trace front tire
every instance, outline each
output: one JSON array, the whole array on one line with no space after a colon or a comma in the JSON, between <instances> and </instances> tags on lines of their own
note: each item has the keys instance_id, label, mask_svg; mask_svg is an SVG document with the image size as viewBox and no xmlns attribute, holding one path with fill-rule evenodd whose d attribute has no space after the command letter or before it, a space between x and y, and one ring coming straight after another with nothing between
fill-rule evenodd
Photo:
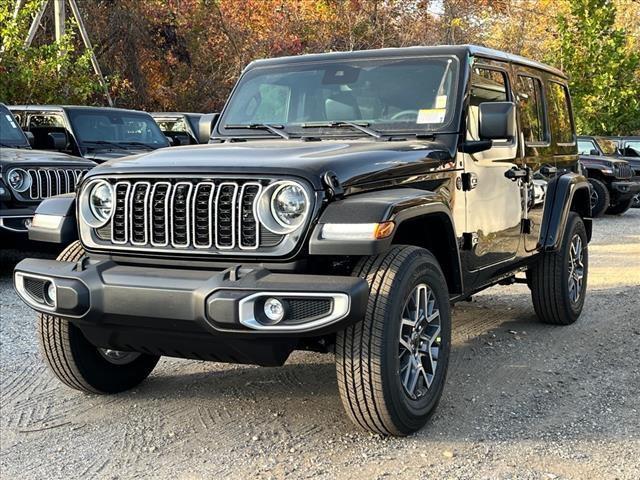
<instances>
[{"instance_id":1,"label":"front tire","mask_svg":"<svg viewBox=\"0 0 640 480\"><path fill-rule=\"evenodd\" d=\"M133 388L147 378L157 363L160 357L134 352L125 352L99 348L89 343L78 327L63 318L46 314L38 314L38 334L41 351L46 362L56 377L67 386L88 393L104 394L121 392ZM76 240L57 257L59 261L77 262L86 254L80 243Z\"/></svg>"},{"instance_id":2,"label":"front tire","mask_svg":"<svg viewBox=\"0 0 640 480\"><path fill-rule=\"evenodd\" d=\"M631 198L627 200L621 201L609 207L605 212L609 215L621 215L627 212L631 207L634 199Z\"/></svg>"},{"instance_id":3,"label":"front tire","mask_svg":"<svg viewBox=\"0 0 640 480\"><path fill-rule=\"evenodd\" d=\"M365 319L338 333L336 341L336 366L339 389L344 407L353 422L365 430L384 435L408 435L422 428L430 417L440 400L446 378L451 342L451 325L448 290L445 278L435 257L425 249L409 246L397 246L381 256L363 258L354 271L354 275L364 277L370 285L370 295Z\"/></svg>"},{"instance_id":4,"label":"front tire","mask_svg":"<svg viewBox=\"0 0 640 480\"><path fill-rule=\"evenodd\" d=\"M610 205L610 194L605 183L597 179L589 178L589 181L592 186L591 198L592 218L598 218L602 216Z\"/></svg>"},{"instance_id":5,"label":"front tire","mask_svg":"<svg viewBox=\"0 0 640 480\"><path fill-rule=\"evenodd\" d=\"M580 216L574 212L570 212L561 245L557 251L541 253L537 263L527 272L534 308L538 319L544 323L559 325L568 325L574 323L580 315L584 304L587 285L588 269L588 247L586 229Z\"/></svg>"}]
</instances>

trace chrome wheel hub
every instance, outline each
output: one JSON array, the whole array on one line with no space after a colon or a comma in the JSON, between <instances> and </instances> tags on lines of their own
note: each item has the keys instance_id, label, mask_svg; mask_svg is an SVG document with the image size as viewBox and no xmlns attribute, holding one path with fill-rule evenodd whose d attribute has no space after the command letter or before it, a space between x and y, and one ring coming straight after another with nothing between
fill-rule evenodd
<instances>
[{"instance_id":1,"label":"chrome wheel hub","mask_svg":"<svg viewBox=\"0 0 640 480\"><path fill-rule=\"evenodd\" d=\"M132 352L122 351L110 349L99 348L98 351L104 359L113 364L120 365L124 365L132 362L140 356L141 354L137 352Z\"/></svg>"},{"instance_id":2,"label":"chrome wheel hub","mask_svg":"<svg viewBox=\"0 0 640 480\"><path fill-rule=\"evenodd\" d=\"M415 400L420 398L426 394L432 383L436 372L441 344L441 319L438 305L433 291L427 284L420 284L413 289L406 302L402 314L399 343L399 374L405 392L410 398Z\"/></svg>"},{"instance_id":3,"label":"chrome wheel hub","mask_svg":"<svg viewBox=\"0 0 640 480\"><path fill-rule=\"evenodd\" d=\"M573 236L570 245L569 253L568 278L568 285L569 297L572 303L577 303L581 296L584 277L584 258L583 243L581 237L577 234Z\"/></svg>"}]
</instances>

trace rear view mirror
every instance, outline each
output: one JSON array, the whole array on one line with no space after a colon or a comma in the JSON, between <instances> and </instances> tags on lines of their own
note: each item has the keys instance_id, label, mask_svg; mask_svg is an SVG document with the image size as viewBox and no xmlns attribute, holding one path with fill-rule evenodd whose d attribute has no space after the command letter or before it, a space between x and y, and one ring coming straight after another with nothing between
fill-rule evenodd
<instances>
[{"instance_id":1,"label":"rear view mirror","mask_svg":"<svg viewBox=\"0 0 640 480\"><path fill-rule=\"evenodd\" d=\"M488 140L503 139L512 140L517 137L516 124L516 110L514 102L484 102L479 105L479 137L483 140Z\"/></svg>"},{"instance_id":2,"label":"rear view mirror","mask_svg":"<svg viewBox=\"0 0 640 480\"><path fill-rule=\"evenodd\" d=\"M35 137L33 133L29 131L25 131L24 133L31 147L33 147L35 143Z\"/></svg>"},{"instance_id":3,"label":"rear view mirror","mask_svg":"<svg viewBox=\"0 0 640 480\"><path fill-rule=\"evenodd\" d=\"M214 113L212 114L206 114L201 117L198 124L198 130L197 134L198 138L198 142L204 144L208 143L211 135L219 117L219 113Z\"/></svg>"},{"instance_id":4,"label":"rear view mirror","mask_svg":"<svg viewBox=\"0 0 640 480\"><path fill-rule=\"evenodd\" d=\"M66 134L59 132L51 132L47 134L48 140L49 148L55 150L61 151L66 150L67 146Z\"/></svg>"}]
</instances>

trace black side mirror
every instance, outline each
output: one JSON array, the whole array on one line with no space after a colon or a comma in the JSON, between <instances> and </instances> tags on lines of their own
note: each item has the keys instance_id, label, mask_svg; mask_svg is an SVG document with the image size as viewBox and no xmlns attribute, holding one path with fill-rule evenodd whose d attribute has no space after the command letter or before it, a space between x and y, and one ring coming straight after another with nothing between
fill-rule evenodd
<instances>
[{"instance_id":1,"label":"black side mirror","mask_svg":"<svg viewBox=\"0 0 640 480\"><path fill-rule=\"evenodd\" d=\"M595 149L591 149L589 154L593 156L599 156L599 151Z\"/></svg>"},{"instance_id":2,"label":"black side mirror","mask_svg":"<svg viewBox=\"0 0 640 480\"><path fill-rule=\"evenodd\" d=\"M33 133L29 131L25 131L24 133L31 147L33 147L35 144L35 137Z\"/></svg>"},{"instance_id":3,"label":"black side mirror","mask_svg":"<svg viewBox=\"0 0 640 480\"><path fill-rule=\"evenodd\" d=\"M48 138L49 148L60 151L66 150L67 146L67 140L65 134L60 132L48 132Z\"/></svg>"},{"instance_id":4,"label":"black side mirror","mask_svg":"<svg viewBox=\"0 0 640 480\"><path fill-rule=\"evenodd\" d=\"M198 125L197 139L199 143L205 144L209 142L210 137L215 127L219 117L219 113L215 113L211 114L204 114L200 119Z\"/></svg>"},{"instance_id":5,"label":"black side mirror","mask_svg":"<svg viewBox=\"0 0 640 480\"><path fill-rule=\"evenodd\" d=\"M479 105L479 139L486 140L503 139L512 140L517 137L516 118L516 108L514 102L484 102Z\"/></svg>"}]
</instances>

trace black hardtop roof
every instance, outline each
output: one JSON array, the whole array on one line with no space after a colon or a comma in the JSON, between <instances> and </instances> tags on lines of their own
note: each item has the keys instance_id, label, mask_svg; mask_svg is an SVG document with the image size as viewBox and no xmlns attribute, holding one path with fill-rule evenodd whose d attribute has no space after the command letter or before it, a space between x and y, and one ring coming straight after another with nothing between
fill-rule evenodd
<instances>
[{"instance_id":1,"label":"black hardtop roof","mask_svg":"<svg viewBox=\"0 0 640 480\"><path fill-rule=\"evenodd\" d=\"M474 45L442 45L440 46L419 46L338 52L299 55L255 60L248 65L247 69L257 67L331 60L379 58L430 55L454 55L460 58L471 56L481 57L514 63L533 68L543 70L564 79L568 78L563 72L551 66L520 56L497 50Z\"/></svg>"},{"instance_id":2,"label":"black hardtop roof","mask_svg":"<svg viewBox=\"0 0 640 480\"><path fill-rule=\"evenodd\" d=\"M117 108L113 107L91 106L70 105L30 104L26 104L22 105L10 105L9 109L39 110L57 111L61 112L65 110L95 110L119 112L148 113L144 111L140 110Z\"/></svg>"},{"instance_id":3,"label":"black hardtop roof","mask_svg":"<svg viewBox=\"0 0 640 480\"><path fill-rule=\"evenodd\" d=\"M190 116L205 115L204 113L194 112L150 112L150 113L153 117L172 116L177 116L188 115Z\"/></svg>"}]
</instances>

